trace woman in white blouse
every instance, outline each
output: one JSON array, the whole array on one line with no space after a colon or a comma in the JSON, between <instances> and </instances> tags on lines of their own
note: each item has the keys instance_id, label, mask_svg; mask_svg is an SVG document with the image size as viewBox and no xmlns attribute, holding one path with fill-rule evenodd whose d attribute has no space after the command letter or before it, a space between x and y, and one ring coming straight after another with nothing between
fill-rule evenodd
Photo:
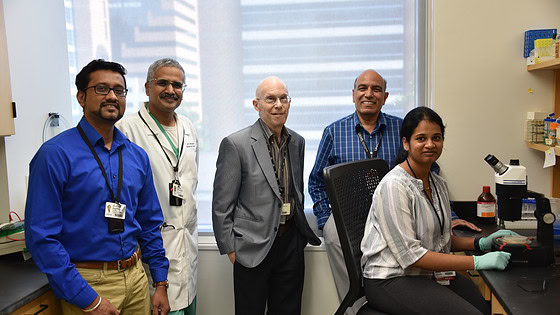
<instances>
[{"instance_id":1,"label":"woman in white blouse","mask_svg":"<svg viewBox=\"0 0 560 315\"><path fill-rule=\"evenodd\" d=\"M428 107L419 107L412 110L406 115L400 132L404 149L397 158L397 164L382 180L375 191L361 246L363 254L361 262L363 270L365 293L369 302L381 311L393 314L484 314L490 313L490 308L471 280L453 271L460 270L504 269L509 261L510 254L505 252L491 252L481 256L451 255L449 251L488 250L494 237L516 233L502 229L486 238L469 238L453 236L451 232L451 212L447 184L443 178L430 171L432 165L442 153L445 127L440 116Z\"/></svg>"}]
</instances>

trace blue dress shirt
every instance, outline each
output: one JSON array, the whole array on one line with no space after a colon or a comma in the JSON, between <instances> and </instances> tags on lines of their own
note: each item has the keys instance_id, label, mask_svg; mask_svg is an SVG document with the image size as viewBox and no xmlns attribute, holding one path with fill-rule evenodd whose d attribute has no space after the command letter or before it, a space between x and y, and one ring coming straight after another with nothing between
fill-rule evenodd
<instances>
[{"instance_id":1,"label":"blue dress shirt","mask_svg":"<svg viewBox=\"0 0 560 315\"><path fill-rule=\"evenodd\" d=\"M325 128L319 146L315 163L310 175L308 185L309 193L314 203L313 209L314 213L317 218L318 228L322 229L331 213L331 209L325 184L323 178L323 169L328 166L351 161L366 159L367 155L356 132L356 126L361 124L355 111L354 113L334 122ZM376 126L371 134L366 130L362 128L363 136L369 151L373 153L380 138L382 143L379 145L377 157L386 160L390 169L394 167L395 159L401 145L401 141L399 135L402 122L401 118L381 112Z\"/></svg>"},{"instance_id":2,"label":"blue dress shirt","mask_svg":"<svg viewBox=\"0 0 560 315\"><path fill-rule=\"evenodd\" d=\"M165 255L160 229L163 222L163 216L153 183L152 172L147 155L143 149L128 140L118 129L114 128L112 147L108 151L102 137L83 117L79 123L97 153L109 179L113 192L117 194L118 164L117 148L122 146L123 168L123 181L120 201L127 206L123 233L109 234L107 220L104 216L105 203L112 200L103 175L92 153L75 128L65 131L42 145L30 163L30 172L25 214L25 229L26 243L39 269L46 274L56 296L82 308L93 302L97 294L79 274L72 261L115 261L131 257L139 243L142 253L142 260L149 264L153 282L166 281L169 263Z\"/></svg>"}]
</instances>

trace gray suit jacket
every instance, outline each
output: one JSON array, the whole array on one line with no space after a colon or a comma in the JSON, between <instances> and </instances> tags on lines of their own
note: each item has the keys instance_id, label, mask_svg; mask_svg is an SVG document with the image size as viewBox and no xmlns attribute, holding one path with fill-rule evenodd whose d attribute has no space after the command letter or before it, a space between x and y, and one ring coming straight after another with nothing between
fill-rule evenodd
<instances>
[{"instance_id":1,"label":"gray suit jacket","mask_svg":"<svg viewBox=\"0 0 560 315\"><path fill-rule=\"evenodd\" d=\"M259 120L256 123L233 134L223 139L220 146L213 191L212 212L214 234L221 254L236 251L236 261L246 267L251 268L260 264L267 255L275 239L279 226L282 202L278 185L265 138ZM296 193L295 222L298 230L311 245L320 245L320 241L310 228L303 212L304 204L303 186L304 138L291 130L287 129L291 137L288 147L291 170L291 176Z\"/></svg>"}]
</instances>

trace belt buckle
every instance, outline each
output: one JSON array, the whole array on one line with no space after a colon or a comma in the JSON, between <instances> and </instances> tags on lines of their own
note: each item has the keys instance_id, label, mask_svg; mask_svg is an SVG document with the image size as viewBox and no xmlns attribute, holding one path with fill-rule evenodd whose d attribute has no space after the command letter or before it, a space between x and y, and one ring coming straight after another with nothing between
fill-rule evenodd
<instances>
[{"instance_id":1,"label":"belt buckle","mask_svg":"<svg viewBox=\"0 0 560 315\"><path fill-rule=\"evenodd\" d=\"M117 263L117 270L120 271L124 270L122 267L122 260L118 260Z\"/></svg>"}]
</instances>

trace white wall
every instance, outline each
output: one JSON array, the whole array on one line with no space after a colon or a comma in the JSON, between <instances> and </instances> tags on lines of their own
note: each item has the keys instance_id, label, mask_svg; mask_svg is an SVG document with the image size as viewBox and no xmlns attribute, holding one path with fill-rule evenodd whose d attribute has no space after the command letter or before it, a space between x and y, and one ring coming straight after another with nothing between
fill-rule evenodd
<instances>
[{"instance_id":1,"label":"white wall","mask_svg":"<svg viewBox=\"0 0 560 315\"><path fill-rule=\"evenodd\" d=\"M509 163L509 159L516 158L527 168L529 189L549 194L551 190L551 174L549 169L543 169L544 153L528 149L524 141L523 127L527 111L543 111L549 113L553 108L553 78L551 72L528 73L523 55L523 44L524 30L560 27L560 1L552 0L527 1L521 0L469 0L433 0L433 34L431 46L433 108L441 115L447 125L444 152L440 160L454 200L476 200L484 184L494 187L493 172L482 159L489 153L496 155L502 162ZM530 87L535 93L528 93Z\"/></svg>"},{"instance_id":2,"label":"white wall","mask_svg":"<svg viewBox=\"0 0 560 315\"><path fill-rule=\"evenodd\" d=\"M12 96L17 105L17 117L15 121L15 136L5 137L11 210L15 211L23 217L26 191L25 177L28 173L28 165L34 154L42 143L42 129L49 112L57 112L64 116L67 120L71 120L70 84L68 70L68 61L64 5L64 1L3 0L11 75Z\"/></svg>"},{"instance_id":3,"label":"white wall","mask_svg":"<svg viewBox=\"0 0 560 315\"><path fill-rule=\"evenodd\" d=\"M234 315L233 279L233 268L226 255L220 256L213 236L199 237L199 280L197 298L197 313L212 315ZM302 315L317 315L334 314L339 305L336 289L324 247L307 246L305 250L305 262L306 266L302 307Z\"/></svg>"}]
</instances>

